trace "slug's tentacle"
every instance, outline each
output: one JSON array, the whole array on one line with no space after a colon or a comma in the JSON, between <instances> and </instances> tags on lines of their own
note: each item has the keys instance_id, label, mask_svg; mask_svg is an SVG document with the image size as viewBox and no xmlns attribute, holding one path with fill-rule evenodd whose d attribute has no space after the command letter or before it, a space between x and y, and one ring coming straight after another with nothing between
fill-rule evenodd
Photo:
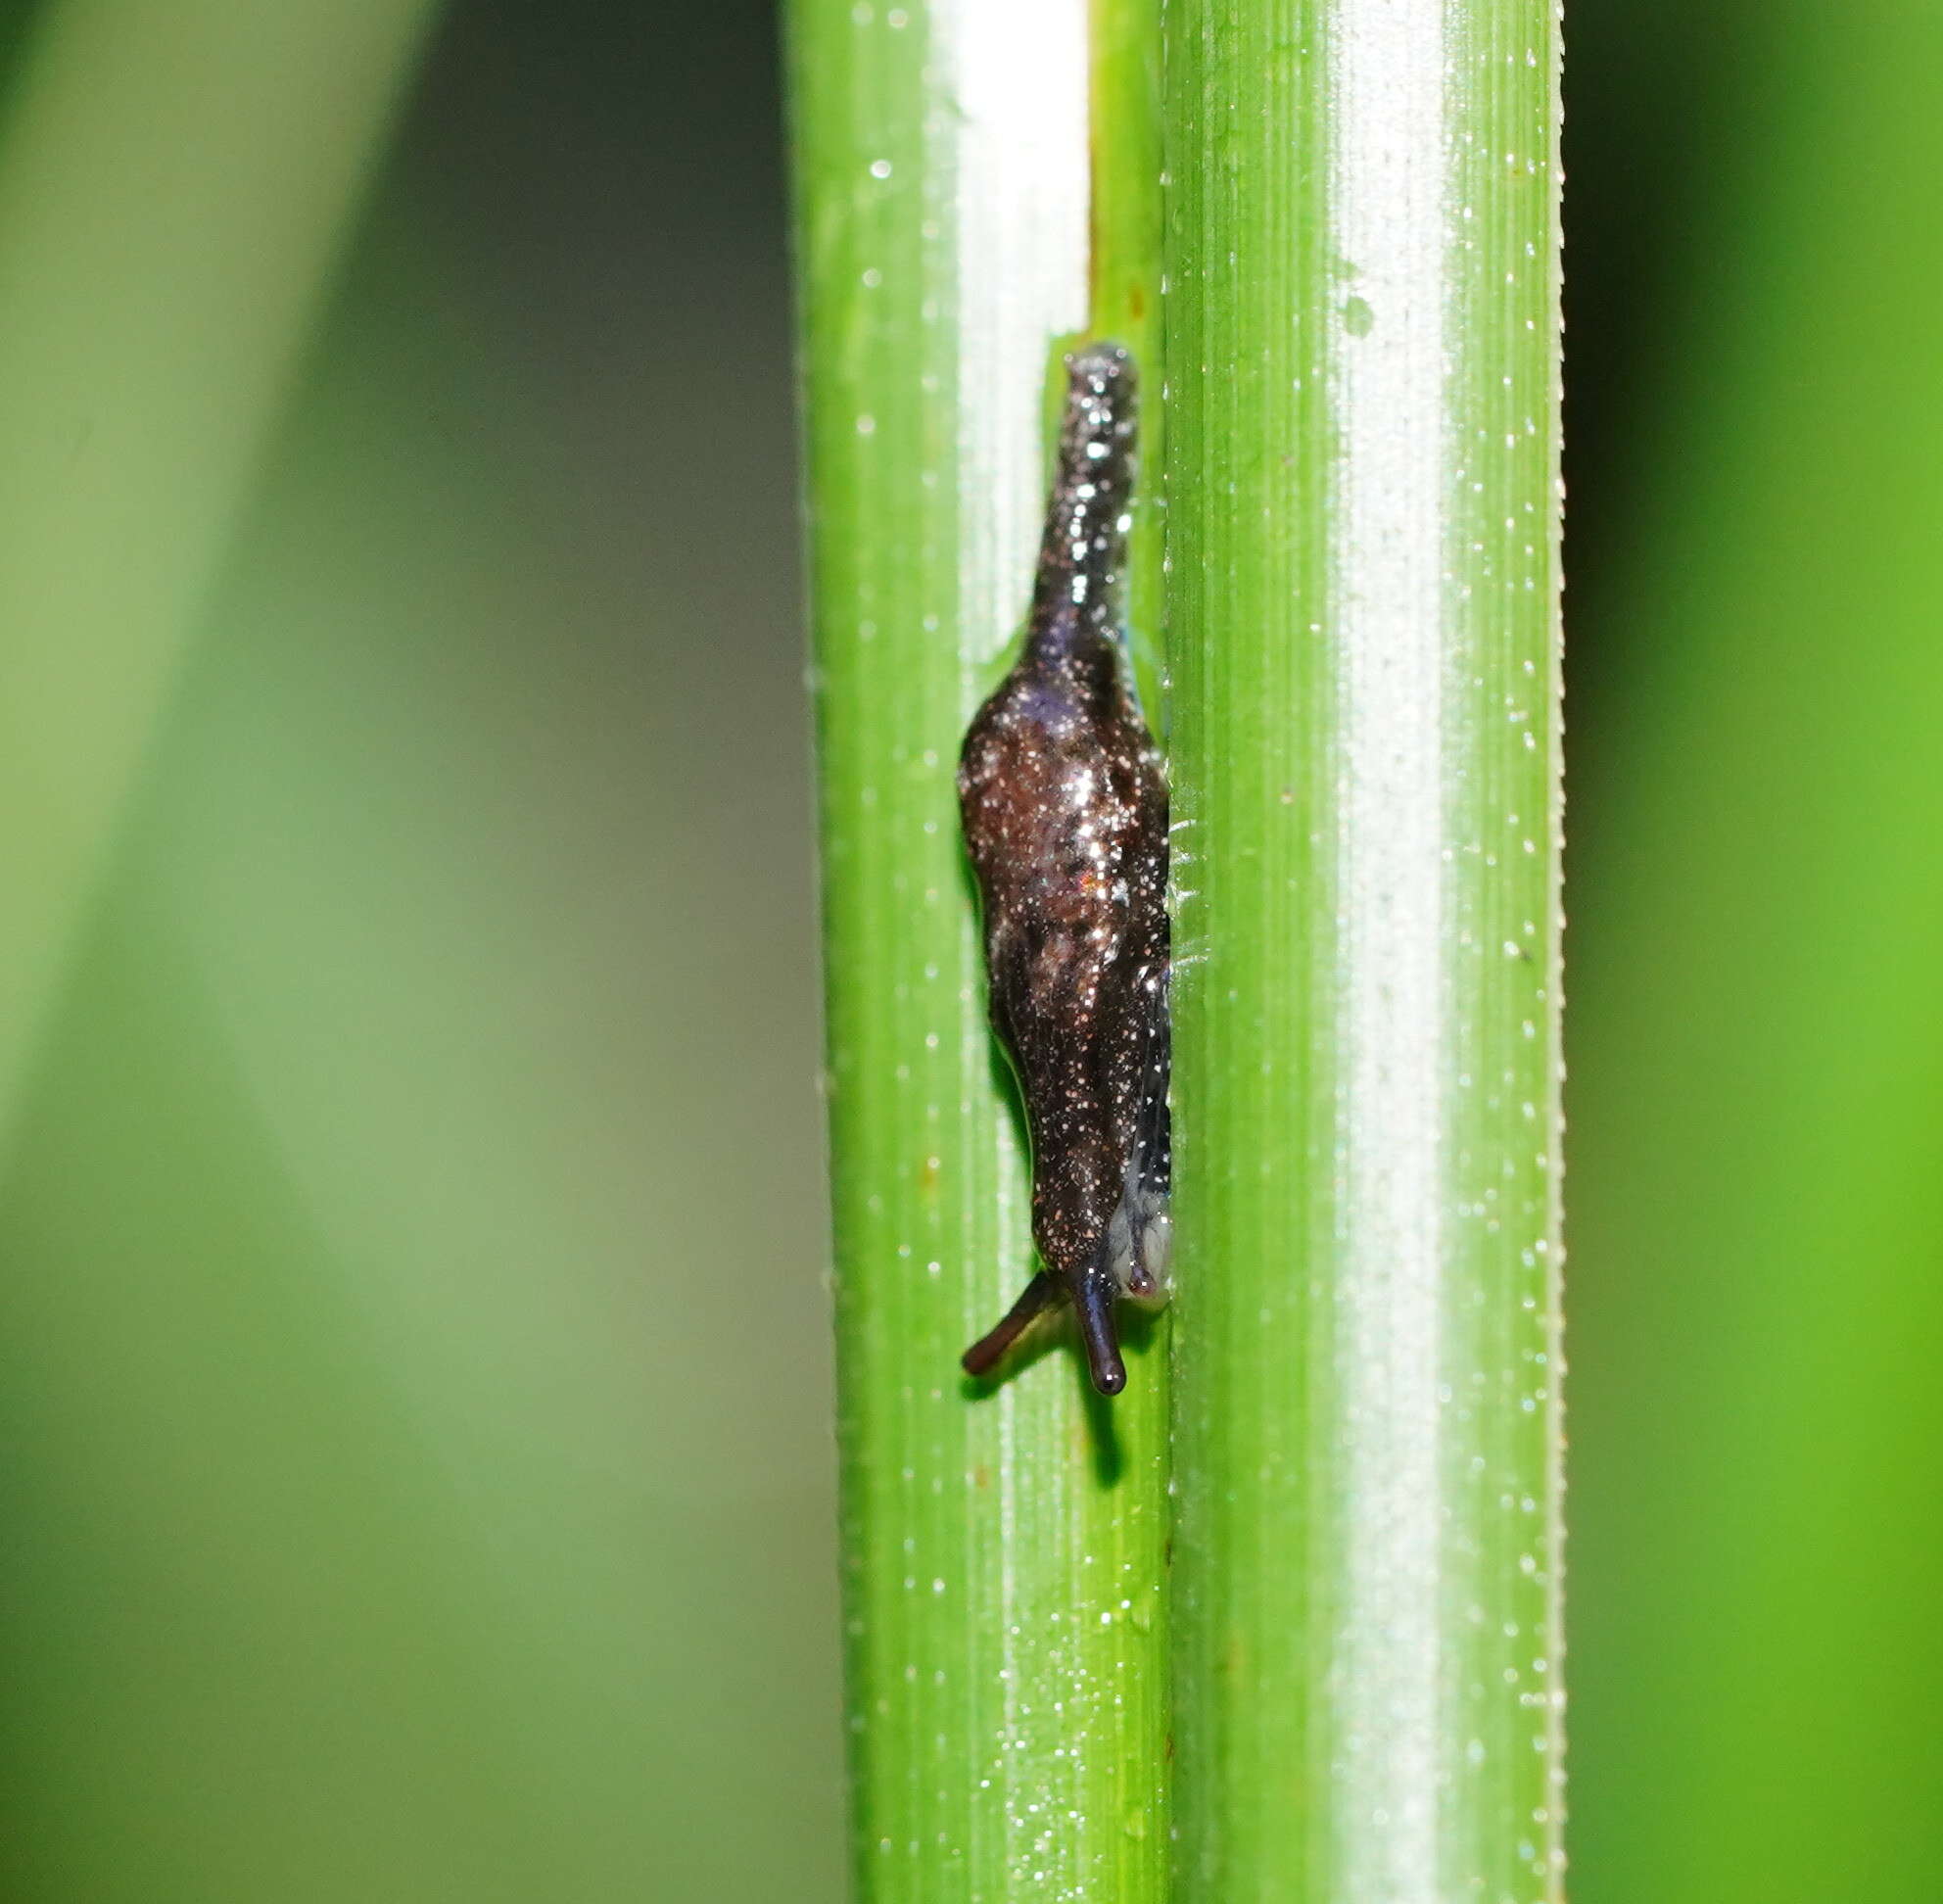
<instances>
[{"instance_id":1,"label":"slug's tentacle","mask_svg":"<svg viewBox=\"0 0 1943 1904\"><path fill-rule=\"evenodd\" d=\"M1120 584L1134 467L1135 369L1123 349L1097 344L1067 358L1068 389L1026 641L1018 663L972 721L958 776L964 831L981 893L992 1022L1020 1081L1033 1150L1033 1235L1045 1266L1004 1321L964 1358L974 1374L988 1370L1038 1313L1062 1297L1074 1307L1095 1385L1109 1395L1125 1386L1114 1313L1120 1296L1156 1301L1164 1289L1169 1183L1167 797L1161 761L1138 706L1120 643Z\"/></svg>"},{"instance_id":2,"label":"slug's tentacle","mask_svg":"<svg viewBox=\"0 0 1943 1904\"><path fill-rule=\"evenodd\" d=\"M1109 1275L1097 1271L1076 1279L1071 1292L1092 1381L1101 1394L1111 1396L1119 1393L1125 1386L1126 1370L1118 1348L1115 1309L1119 1290Z\"/></svg>"},{"instance_id":3,"label":"slug's tentacle","mask_svg":"<svg viewBox=\"0 0 1943 1904\"><path fill-rule=\"evenodd\" d=\"M1059 1283L1052 1275L1043 1271L1034 1275L1001 1322L965 1353L961 1363L969 1374L978 1378L988 1374L1039 1314L1058 1304L1062 1295Z\"/></svg>"}]
</instances>

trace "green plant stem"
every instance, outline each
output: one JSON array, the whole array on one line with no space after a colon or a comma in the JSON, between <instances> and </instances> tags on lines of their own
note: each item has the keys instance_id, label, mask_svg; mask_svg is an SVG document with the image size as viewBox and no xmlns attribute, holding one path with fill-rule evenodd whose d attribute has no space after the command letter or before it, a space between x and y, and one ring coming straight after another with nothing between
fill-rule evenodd
<instances>
[{"instance_id":1,"label":"green plant stem","mask_svg":"<svg viewBox=\"0 0 1943 1904\"><path fill-rule=\"evenodd\" d=\"M1092 333L1129 347L1143 372L1140 419L1140 485L1129 547L1126 599L1129 641L1143 702L1158 729L1165 721L1162 479L1165 461L1164 360L1162 327L1161 0L1089 0L1091 39L1090 147L1093 161L1089 297Z\"/></svg>"},{"instance_id":2,"label":"green plant stem","mask_svg":"<svg viewBox=\"0 0 1943 1904\"><path fill-rule=\"evenodd\" d=\"M1382 1904L1559 1895L1556 21L1540 0L1174 0L1167 68L1170 647L1177 689L1172 762L1181 850L1176 1012L1175 1588L1178 1897Z\"/></svg>"},{"instance_id":3,"label":"green plant stem","mask_svg":"<svg viewBox=\"0 0 1943 1904\"><path fill-rule=\"evenodd\" d=\"M790 20L821 802L850 1741L859 1895L894 1900L1088 1897L1136 1904L1161 1896L1166 1863L1162 1622L1164 1356L1135 1340L1129 1390L1111 1406L1093 1396L1066 1340L986 1389L962 1378L956 1358L1009 1305L1030 1270L1025 1164L1017 1113L986 1021L973 902L959 836L953 771L965 724L999 673L1026 604L1047 469L1044 401L1061 340L1089 324L1084 9L1049 7L1031 45L974 0L892 8L798 0ZM1114 238L1115 285L1132 282L1127 241Z\"/></svg>"}]
</instances>

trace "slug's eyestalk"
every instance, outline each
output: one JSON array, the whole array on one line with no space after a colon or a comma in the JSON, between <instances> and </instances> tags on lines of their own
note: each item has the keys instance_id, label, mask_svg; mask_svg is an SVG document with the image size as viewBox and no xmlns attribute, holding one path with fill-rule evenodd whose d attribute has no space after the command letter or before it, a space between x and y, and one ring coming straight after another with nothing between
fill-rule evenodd
<instances>
[{"instance_id":1,"label":"slug's eyestalk","mask_svg":"<svg viewBox=\"0 0 1943 1904\"><path fill-rule=\"evenodd\" d=\"M1072 354L1057 462L1024 646L1018 662L973 720L962 748L959 788L964 830L981 895L992 1023L1019 1076L1032 1144L1034 1239L1044 1265L1001 1323L964 1357L969 1372L986 1374L1036 1317L1064 1298L1075 1309L1094 1386L1111 1396L1126 1384L1114 1314L1120 1296L1159 1301L1164 1291L1169 1179L1168 1063L1167 792L1160 756L1141 715L1121 643L1119 598L1134 468L1136 373L1126 351L1104 343Z\"/></svg>"}]
</instances>

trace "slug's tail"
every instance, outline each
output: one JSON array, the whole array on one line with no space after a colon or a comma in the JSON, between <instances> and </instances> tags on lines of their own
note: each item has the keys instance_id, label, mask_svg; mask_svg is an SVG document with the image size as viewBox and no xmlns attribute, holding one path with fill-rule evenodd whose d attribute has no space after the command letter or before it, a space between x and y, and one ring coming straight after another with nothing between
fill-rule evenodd
<instances>
[{"instance_id":1,"label":"slug's tail","mask_svg":"<svg viewBox=\"0 0 1943 1904\"><path fill-rule=\"evenodd\" d=\"M1120 633L1121 577L1126 557L1126 517L1134 477L1137 376L1131 356L1117 344L1096 343L1066 357L1067 388L1029 622L1027 657L1046 667L1071 654L1092 655L1114 643Z\"/></svg>"}]
</instances>

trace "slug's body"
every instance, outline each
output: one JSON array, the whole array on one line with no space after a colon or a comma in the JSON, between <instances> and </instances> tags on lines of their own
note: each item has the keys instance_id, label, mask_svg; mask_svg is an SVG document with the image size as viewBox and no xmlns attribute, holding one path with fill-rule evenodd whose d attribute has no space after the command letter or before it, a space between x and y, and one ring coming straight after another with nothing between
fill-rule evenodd
<instances>
[{"instance_id":1,"label":"slug's body","mask_svg":"<svg viewBox=\"0 0 1943 1904\"><path fill-rule=\"evenodd\" d=\"M1159 753L1141 716L1120 648L1119 583L1133 472L1135 375L1130 357L1114 346L1094 346L1068 358L1069 388L1025 644L1019 660L973 720L962 748L959 788L964 831L981 893L991 1019L1020 1080L1032 1146L1034 1237L1043 1265L1002 1322L964 1356L969 1372L986 1373L1036 1315L1064 1298L1074 1306L1095 1387L1110 1395L1125 1386L1114 1309L1121 1296L1152 1302L1163 1293L1169 1233L1167 792Z\"/></svg>"}]
</instances>

